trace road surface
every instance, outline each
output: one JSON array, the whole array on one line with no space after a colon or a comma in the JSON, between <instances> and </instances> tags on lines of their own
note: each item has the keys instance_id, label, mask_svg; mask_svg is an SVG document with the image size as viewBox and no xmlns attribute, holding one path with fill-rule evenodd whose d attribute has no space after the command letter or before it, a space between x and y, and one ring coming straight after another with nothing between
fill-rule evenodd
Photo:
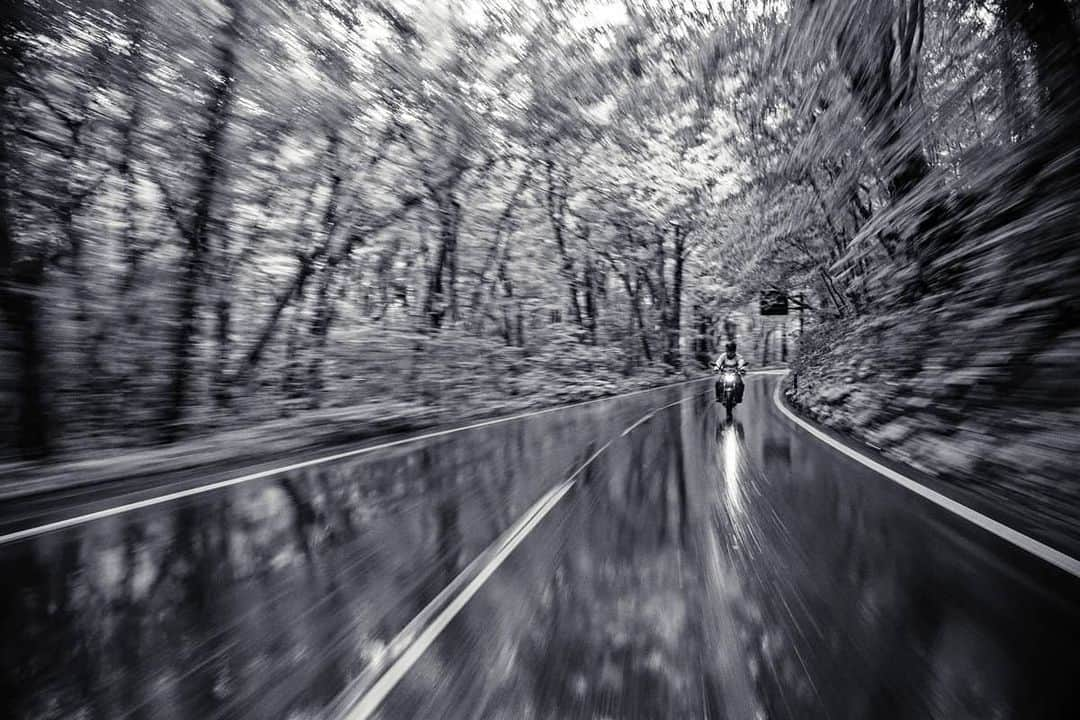
<instances>
[{"instance_id":1,"label":"road surface","mask_svg":"<svg viewBox=\"0 0 1080 720\"><path fill-rule=\"evenodd\" d=\"M334 459L211 485L194 480L173 496L146 488L136 499L1 507L0 571L5 580L0 611L0 694L17 717L230 718L310 717L539 718L983 718L1076 717L1077 688L1074 655L1080 635L1080 582L1073 575L879 474L798 427L773 404L776 375L752 377L734 422L724 423L702 382L363 449Z\"/></svg>"}]
</instances>

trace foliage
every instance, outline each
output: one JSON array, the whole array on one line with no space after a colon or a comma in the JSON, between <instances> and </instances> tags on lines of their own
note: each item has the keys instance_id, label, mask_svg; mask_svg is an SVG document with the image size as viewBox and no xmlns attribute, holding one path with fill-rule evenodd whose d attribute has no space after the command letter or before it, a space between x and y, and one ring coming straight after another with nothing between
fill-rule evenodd
<instances>
[{"instance_id":1,"label":"foliage","mask_svg":"<svg viewBox=\"0 0 1080 720\"><path fill-rule=\"evenodd\" d=\"M769 280L785 288L812 286L821 322L804 341L796 399L820 418L852 432L933 473L980 486L1010 507L1023 507L1034 533L1076 541L1076 520L1061 516L1060 507L1076 508L1077 489L1072 468L1080 399L1069 380L1076 372L1076 300L1080 295L1080 258L1074 219L1080 207L1080 159L1076 89L1064 80L1080 64L1080 33L1070 3L881 2L865 0L855 3L795 2L755 57L779 62L780 72L758 76L760 92L739 94L748 144L769 149L754 165L753 190L766 198L745 212L755 237L773 243Z\"/></svg>"},{"instance_id":2,"label":"foliage","mask_svg":"<svg viewBox=\"0 0 1080 720\"><path fill-rule=\"evenodd\" d=\"M646 19L573 1L493 9L470 3L426 10L374 2L346 5L313 0L291 4L144 0L104 0L72 7L57 3L8 3L0 35L5 43L2 226L4 448L29 459L111 446L175 440L215 428L373 395L448 404L418 373L436 360L448 374L461 364L439 348L468 348L469 358L494 358L516 347L531 365L549 368L530 393L544 393L572 358L631 374L648 364L681 365L684 343L682 297L697 280L685 263L694 240L704 236L703 207L724 193L721 133L662 62L663 45L646 34ZM502 364L471 363L448 384L478 394L501 382ZM413 370L403 377L373 359L377 347Z\"/></svg>"}]
</instances>

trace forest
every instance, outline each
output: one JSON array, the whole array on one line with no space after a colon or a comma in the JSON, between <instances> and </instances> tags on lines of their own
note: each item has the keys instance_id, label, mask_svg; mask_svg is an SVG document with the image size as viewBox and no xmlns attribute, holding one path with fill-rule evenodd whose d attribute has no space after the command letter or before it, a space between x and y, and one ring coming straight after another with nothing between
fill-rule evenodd
<instances>
[{"instance_id":1,"label":"forest","mask_svg":"<svg viewBox=\"0 0 1080 720\"><path fill-rule=\"evenodd\" d=\"M727 337L760 364L752 330L760 297L786 297L792 316L787 399L803 413L1010 512L1020 530L1063 549L1080 548L1080 390L1073 380L1080 356L1080 105L1080 10L1074 0L528 0L3 0L0 7L0 492L39 472L65 483L135 478L157 458L175 470L294 454L336 442L672 383L699 375ZM503 602L537 618L505 684L534 682L542 699L575 689L544 662L549 645L566 665L591 671L611 658L577 652L589 635L661 642L626 684L646 700L691 699L675 659L719 642L692 624L667 632L692 604L720 606L745 592L752 608L731 628L736 658L786 669L760 682L794 683L795 718L821 711L798 669L798 647L767 631L793 617L780 583L837 576L852 593L826 615L840 624L857 617L858 645L830 645L861 680L834 713L858 718L891 702L893 651L913 635L910 612L943 632L934 657L944 664L973 630L935 589L973 569L936 565L938 535L889 535L890 497L841 519L852 505L827 497L842 543L800 513L781 543L810 542L745 577L691 578L662 554L697 508L686 490L740 466L739 435L700 421L686 405L646 426L658 404L681 405L681 387L570 408L531 424L497 423L421 447L286 468L266 479L19 538L5 535L0 572L13 590L0 595L0 694L13 718L318 717L360 671L385 661L391 641L536 501L579 467L584 487L605 468L628 505L613 526L594 521L595 506L581 504L565 526L588 541L559 560L548 590L524 591L548 566L523 553L494 584ZM795 436L762 441L781 480L767 490L777 502L811 502L789 469ZM550 714L497 688L484 697L492 717ZM751 480L723 490L772 523L781 521ZM614 426L650 430L632 450L599 454ZM638 590L658 614L629 625L625 599ZM686 550L714 571L722 565L716 540ZM940 665L918 677L929 696L943 696ZM458 648L499 635L449 627ZM570 613L578 594L610 614ZM880 666L860 659L873 642L886 643ZM915 591L897 581L893 566L914 567ZM960 672L943 673L966 692L977 685ZM761 550L748 532L739 552ZM595 569L614 556L613 578ZM481 606L472 623L492 624Z\"/></svg>"},{"instance_id":2,"label":"forest","mask_svg":"<svg viewBox=\"0 0 1080 720\"><path fill-rule=\"evenodd\" d=\"M720 105L676 78L702 75L693 59L669 65L671 39L633 28L620 5L620 27L590 17L585 6L549 4L527 9L437 8L412 14L383 3L136 2L8 4L4 11L4 185L2 189L4 447L24 458L61 457L84 448L160 443L317 408L393 402L454 407L485 397L549 395L576 384L612 388L636 373L657 379L680 367L684 316L695 246L705 238L712 206L731 189ZM706 31L694 22L681 42L697 41Z\"/></svg>"},{"instance_id":3,"label":"forest","mask_svg":"<svg viewBox=\"0 0 1080 720\"><path fill-rule=\"evenodd\" d=\"M785 293L808 320L798 344L793 400L818 417L930 469L972 474L975 461L1015 467L1017 442L1030 452L1023 462L1057 494L1075 500L1078 489L1063 465L1076 449L1078 392L1068 378L1080 348L1075 316L1080 276L1080 244L1076 243L1078 34L1075 3L1064 0L722 0L682 3L541 1L523 4L196 0L12 0L0 12L2 131L0 135L0 384L4 458L47 461L179 441L294 417L293 431L333 422L335 409L370 418L432 410L442 419L665 382L697 372L733 327L728 318L767 291Z\"/></svg>"}]
</instances>

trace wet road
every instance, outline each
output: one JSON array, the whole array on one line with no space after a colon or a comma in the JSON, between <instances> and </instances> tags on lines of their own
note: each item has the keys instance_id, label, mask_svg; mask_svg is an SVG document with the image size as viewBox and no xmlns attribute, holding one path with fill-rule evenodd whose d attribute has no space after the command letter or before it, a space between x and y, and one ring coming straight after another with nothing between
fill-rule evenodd
<instances>
[{"instance_id":1,"label":"wet road","mask_svg":"<svg viewBox=\"0 0 1080 720\"><path fill-rule=\"evenodd\" d=\"M914 495L792 426L772 405L773 376L752 377L736 421L724 424L699 384L670 388L449 435L221 489L1 545L0 694L13 717L252 718L320 716L350 683L361 699L408 653L407 644L445 618L374 708L378 717L467 718L812 718L984 718L1075 717L1080 609L1077 581ZM491 544L510 534L518 544L494 567ZM562 493L522 531L521 521L560 486ZM468 586L475 594L447 612ZM559 485L580 468L573 485Z\"/></svg>"},{"instance_id":2,"label":"wet road","mask_svg":"<svg viewBox=\"0 0 1080 720\"><path fill-rule=\"evenodd\" d=\"M748 386L748 401L729 426L706 400L668 409L596 460L586 482L577 487L460 615L381 709L384 717L1032 718L1077 717L1076 653L1080 625L1075 586L1069 578L1048 579L1042 566L793 428L769 402L773 378L758 378Z\"/></svg>"}]
</instances>

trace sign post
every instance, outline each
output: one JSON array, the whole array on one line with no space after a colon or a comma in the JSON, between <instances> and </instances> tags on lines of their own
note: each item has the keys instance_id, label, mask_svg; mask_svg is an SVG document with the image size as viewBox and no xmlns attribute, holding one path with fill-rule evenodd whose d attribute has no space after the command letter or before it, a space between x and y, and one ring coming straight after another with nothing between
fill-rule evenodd
<instances>
[{"instance_id":1,"label":"sign post","mask_svg":"<svg viewBox=\"0 0 1080 720\"><path fill-rule=\"evenodd\" d=\"M762 290L759 303L760 311L761 316L788 316L788 297L785 291L778 290Z\"/></svg>"}]
</instances>

